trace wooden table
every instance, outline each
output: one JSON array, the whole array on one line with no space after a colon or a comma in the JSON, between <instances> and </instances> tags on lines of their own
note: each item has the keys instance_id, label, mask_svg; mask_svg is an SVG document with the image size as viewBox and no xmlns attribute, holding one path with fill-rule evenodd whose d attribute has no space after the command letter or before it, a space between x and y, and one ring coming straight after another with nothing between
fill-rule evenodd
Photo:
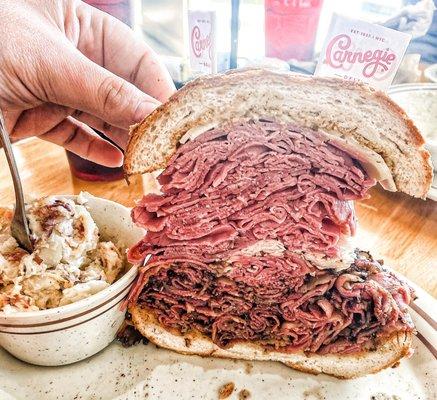
<instances>
[{"instance_id":1,"label":"wooden table","mask_svg":"<svg viewBox=\"0 0 437 400\"><path fill-rule=\"evenodd\" d=\"M358 245L363 249L371 249L375 257L384 259L386 264L392 267L436 297L437 297L437 202L414 199L399 193L389 193L375 187L372 191L372 198L358 203L356 207L360 225L356 236ZM75 194L85 190L97 196L113 200L132 207L135 200L141 197L143 190L141 177L133 178L130 187L123 181L105 183L85 182L71 176L64 150L52 144L34 138L14 145L14 149L26 193L35 196L55 194ZM14 200L12 184L4 155L1 151L0 158L0 205L12 205Z\"/></svg>"}]
</instances>

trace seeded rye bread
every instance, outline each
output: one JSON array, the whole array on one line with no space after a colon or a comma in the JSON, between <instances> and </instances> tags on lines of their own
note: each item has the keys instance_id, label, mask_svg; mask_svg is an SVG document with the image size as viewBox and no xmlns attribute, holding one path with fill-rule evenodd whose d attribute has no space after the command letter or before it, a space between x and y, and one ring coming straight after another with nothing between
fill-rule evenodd
<instances>
[{"instance_id":1,"label":"seeded rye bread","mask_svg":"<svg viewBox=\"0 0 437 400\"><path fill-rule=\"evenodd\" d=\"M176 150L181 137L191 128L212 123L218 124L226 121L253 119L266 117L282 123L294 123L314 129L319 129L341 138L352 138L362 146L370 149L381 155L391 172L397 189L412 196L425 198L432 180L432 170L429 153L423 147L424 141L416 127L401 108L384 94L363 84L349 82L334 78L318 78L288 73L282 73L261 69L233 70L225 74L203 77L196 79L174 94L168 102L162 105L140 123L132 127L130 138L126 153L124 168L126 176L158 170L166 167L167 163Z\"/></svg>"},{"instance_id":2,"label":"seeded rye bread","mask_svg":"<svg viewBox=\"0 0 437 400\"><path fill-rule=\"evenodd\" d=\"M176 150L180 139L191 128L212 123L261 118L271 118L280 123L294 123L321 130L340 137L354 138L361 146L370 148L382 156L392 173L397 189L417 197L425 197L432 179L432 170L427 152L423 147L423 139L415 126L402 110L384 94L361 84L345 82L337 79L316 78L257 69L236 70L225 74L199 78L185 86L143 121L132 128L124 165L126 176L159 170L166 167L169 160ZM134 325L144 336L157 345L183 354L252 360L279 361L295 369L316 374L323 373L346 379L373 373L394 365L411 351L412 333L400 332L380 340L376 350L348 355L331 354L323 355L300 352L291 354L269 351L254 343L238 343L226 350L217 346L207 337L196 331L189 332L182 335L176 331L162 327L147 308L135 305L128 308Z\"/></svg>"}]
</instances>

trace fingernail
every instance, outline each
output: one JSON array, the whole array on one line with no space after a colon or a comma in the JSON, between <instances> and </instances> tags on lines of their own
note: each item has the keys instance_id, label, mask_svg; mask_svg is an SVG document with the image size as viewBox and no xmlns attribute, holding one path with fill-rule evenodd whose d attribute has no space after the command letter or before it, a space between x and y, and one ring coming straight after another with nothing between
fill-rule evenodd
<instances>
[{"instance_id":1,"label":"fingernail","mask_svg":"<svg viewBox=\"0 0 437 400\"><path fill-rule=\"evenodd\" d=\"M105 160L105 163L106 161L108 167L113 168L117 168L122 166L123 164L124 158L122 153L120 152L116 153L118 154L112 154L114 155L110 158Z\"/></svg>"},{"instance_id":2,"label":"fingernail","mask_svg":"<svg viewBox=\"0 0 437 400\"><path fill-rule=\"evenodd\" d=\"M137 108L134 115L134 123L142 121L148 114L149 114L161 104L157 101L142 101L137 107Z\"/></svg>"}]
</instances>

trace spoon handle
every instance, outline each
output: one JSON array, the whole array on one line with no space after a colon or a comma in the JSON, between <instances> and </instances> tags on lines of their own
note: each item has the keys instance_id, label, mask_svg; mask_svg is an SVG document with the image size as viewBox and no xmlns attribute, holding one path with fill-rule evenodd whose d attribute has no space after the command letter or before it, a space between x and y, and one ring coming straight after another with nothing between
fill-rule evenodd
<instances>
[{"instance_id":1,"label":"spoon handle","mask_svg":"<svg viewBox=\"0 0 437 400\"><path fill-rule=\"evenodd\" d=\"M0 110L0 141L3 147L8 163L11 172L15 194L15 211L14 220L21 222L21 226L24 228L27 238L23 238L20 242L27 239L26 243L20 243L25 244L31 243L30 238L30 232L25 211L25 206L23 190L11 144L6 128L6 127L1 109Z\"/></svg>"}]
</instances>

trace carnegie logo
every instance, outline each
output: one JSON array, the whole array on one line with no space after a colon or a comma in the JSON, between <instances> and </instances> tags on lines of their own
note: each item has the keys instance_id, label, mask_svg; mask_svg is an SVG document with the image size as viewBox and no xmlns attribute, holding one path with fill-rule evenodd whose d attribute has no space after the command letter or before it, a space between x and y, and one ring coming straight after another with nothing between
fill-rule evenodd
<instances>
[{"instance_id":1,"label":"carnegie logo","mask_svg":"<svg viewBox=\"0 0 437 400\"><path fill-rule=\"evenodd\" d=\"M207 37L202 38L200 29L197 25L193 27L191 35L191 44L193 52L194 53L196 57L200 58L203 54L206 49L210 54L211 52L211 33L206 36Z\"/></svg>"},{"instance_id":2,"label":"carnegie logo","mask_svg":"<svg viewBox=\"0 0 437 400\"><path fill-rule=\"evenodd\" d=\"M327 46L325 63L336 69L344 69L355 64L363 64L362 75L367 78L373 77L377 74L386 73L391 67L393 62L396 58L396 55L388 49L384 50L379 50L355 51L351 50L352 41L351 37L346 34L341 34L334 37Z\"/></svg>"}]
</instances>

